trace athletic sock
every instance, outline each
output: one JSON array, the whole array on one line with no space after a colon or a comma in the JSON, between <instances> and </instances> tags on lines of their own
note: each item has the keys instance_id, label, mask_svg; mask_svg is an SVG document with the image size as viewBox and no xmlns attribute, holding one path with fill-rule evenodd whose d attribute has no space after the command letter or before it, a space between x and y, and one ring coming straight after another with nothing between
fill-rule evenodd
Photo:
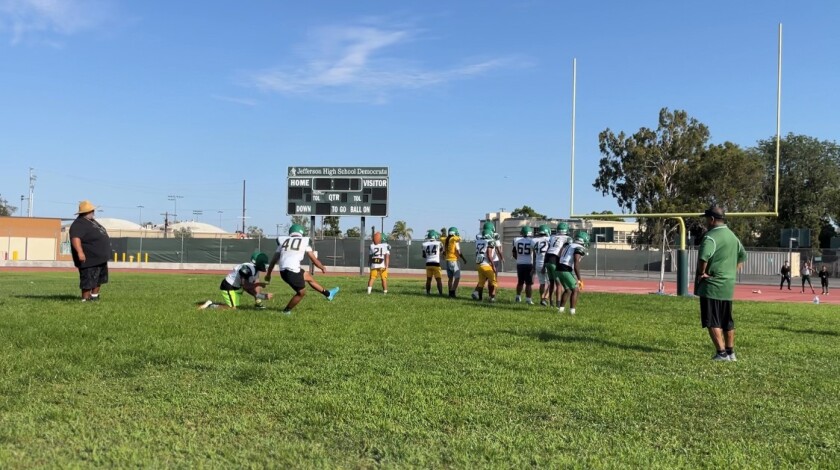
<instances>
[{"instance_id":1,"label":"athletic sock","mask_svg":"<svg viewBox=\"0 0 840 470\"><path fill-rule=\"evenodd\" d=\"M570 308L570 314L574 315L576 313L576 309L574 308Z\"/></svg>"},{"instance_id":2,"label":"athletic sock","mask_svg":"<svg viewBox=\"0 0 840 470\"><path fill-rule=\"evenodd\" d=\"M734 348L727 348L726 347L725 352L727 355L732 355L734 352Z\"/></svg>"},{"instance_id":3,"label":"athletic sock","mask_svg":"<svg viewBox=\"0 0 840 470\"><path fill-rule=\"evenodd\" d=\"M329 293L330 294L328 290L326 289L324 289L321 293L323 296L328 297L329 297Z\"/></svg>"},{"instance_id":4,"label":"athletic sock","mask_svg":"<svg viewBox=\"0 0 840 470\"><path fill-rule=\"evenodd\" d=\"M99 294L91 294L91 298L94 299L95 299L99 298Z\"/></svg>"},{"instance_id":5,"label":"athletic sock","mask_svg":"<svg viewBox=\"0 0 840 470\"><path fill-rule=\"evenodd\" d=\"M367 287L367 293L370 294L372 290L372 287Z\"/></svg>"},{"instance_id":6,"label":"athletic sock","mask_svg":"<svg viewBox=\"0 0 840 470\"><path fill-rule=\"evenodd\" d=\"M565 307L559 307L559 312L562 313L565 311Z\"/></svg>"},{"instance_id":7,"label":"athletic sock","mask_svg":"<svg viewBox=\"0 0 840 470\"><path fill-rule=\"evenodd\" d=\"M717 350L717 354L720 355L725 355L726 353L726 351L724 350Z\"/></svg>"},{"instance_id":8,"label":"athletic sock","mask_svg":"<svg viewBox=\"0 0 840 470\"><path fill-rule=\"evenodd\" d=\"M389 292L387 290L383 290L383 294L387 294Z\"/></svg>"}]
</instances>

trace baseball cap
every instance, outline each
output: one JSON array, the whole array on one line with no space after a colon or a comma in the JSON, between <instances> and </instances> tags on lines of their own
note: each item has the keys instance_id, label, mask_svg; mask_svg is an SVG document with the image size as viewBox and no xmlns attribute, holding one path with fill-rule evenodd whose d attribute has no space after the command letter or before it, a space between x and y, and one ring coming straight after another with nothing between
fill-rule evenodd
<instances>
[{"instance_id":1,"label":"baseball cap","mask_svg":"<svg viewBox=\"0 0 840 470\"><path fill-rule=\"evenodd\" d=\"M712 206L705 210L705 212L700 216L707 217L712 217L720 220L725 219L725 211L721 208L717 206Z\"/></svg>"}]
</instances>

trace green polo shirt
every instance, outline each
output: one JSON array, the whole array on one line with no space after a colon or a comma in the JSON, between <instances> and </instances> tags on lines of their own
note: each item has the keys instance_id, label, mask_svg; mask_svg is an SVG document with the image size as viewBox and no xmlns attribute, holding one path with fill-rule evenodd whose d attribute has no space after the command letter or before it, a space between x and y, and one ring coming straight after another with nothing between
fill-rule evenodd
<instances>
[{"instance_id":1,"label":"green polo shirt","mask_svg":"<svg viewBox=\"0 0 840 470\"><path fill-rule=\"evenodd\" d=\"M707 232L699 249L699 260L707 262L706 272L711 277L701 281L696 292L698 296L720 300L733 300L737 271L737 265L747 259L746 250L733 232L725 225L719 225Z\"/></svg>"}]
</instances>

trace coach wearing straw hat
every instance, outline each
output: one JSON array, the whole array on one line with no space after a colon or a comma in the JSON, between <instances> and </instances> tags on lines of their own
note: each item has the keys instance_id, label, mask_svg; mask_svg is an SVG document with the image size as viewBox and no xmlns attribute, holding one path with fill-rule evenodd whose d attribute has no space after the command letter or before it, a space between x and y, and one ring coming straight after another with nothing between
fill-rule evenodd
<instances>
[{"instance_id":1,"label":"coach wearing straw hat","mask_svg":"<svg viewBox=\"0 0 840 470\"><path fill-rule=\"evenodd\" d=\"M80 286L83 302L99 300L100 286L108 282L108 262L111 251L110 240L105 228L94 219L95 206L86 200L80 202L77 217L70 227L69 231L74 265L78 268L80 277Z\"/></svg>"}]
</instances>

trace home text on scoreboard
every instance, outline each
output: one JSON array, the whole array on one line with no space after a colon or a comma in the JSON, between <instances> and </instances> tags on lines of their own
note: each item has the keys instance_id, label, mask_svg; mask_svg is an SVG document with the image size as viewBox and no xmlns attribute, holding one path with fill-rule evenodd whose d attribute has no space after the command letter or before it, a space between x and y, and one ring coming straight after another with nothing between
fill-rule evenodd
<instances>
[{"instance_id":1,"label":"home text on scoreboard","mask_svg":"<svg viewBox=\"0 0 840 470\"><path fill-rule=\"evenodd\" d=\"M387 206L389 183L388 167L288 167L288 194L287 215L294 216L300 215L317 216L367 216L388 217Z\"/></svg>"}]
</instances>

